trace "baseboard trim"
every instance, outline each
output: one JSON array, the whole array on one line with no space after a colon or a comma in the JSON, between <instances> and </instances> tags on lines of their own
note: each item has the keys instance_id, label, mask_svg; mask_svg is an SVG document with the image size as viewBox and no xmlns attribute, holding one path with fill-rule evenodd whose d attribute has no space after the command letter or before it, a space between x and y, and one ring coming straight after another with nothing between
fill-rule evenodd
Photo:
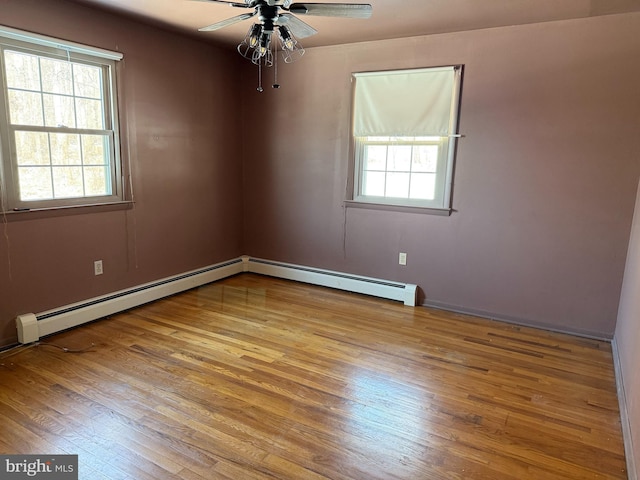
<instances>
[{"instance_id":1,"label":"baseboard trim","mask_svg":"<svg viewBox=\"0 0 640 480\"><path fill-rule=\"evenodd\" d=\"M243 256L235 259L145 284L40 313L29 313L17 316L16 323L19 344L34 343L43 337L147 303L244 272L256 273L369 295L401 301L406 305L415 306L417 286L337 272Z\"/></svg>"},{"instance_id":2,"label":"baseboard trim","mask_svg":"<svg viewBox=\"0 0 640 480\"><path fill-rule=\"evenodd\" d=\"M476 309L467 308L436 301L426 300L420 305L422 306L461 314L474 316L497 321L517 326L540 329L552 332L566 334L600 341L611 342L613 336L604 333L573 329L560 329L544 323L537 323L525 320Z\"/></svg>"},{"instance_id":3,"label":"baseboard trim","mask_svg":"<svg viewBox=\"0 0 640 480\"><path fill-rule=\"evenodd\" d=\"M616 382L620 413L627 468L628 480L638 480L636 464L635 463L634 449L631 426L628 414L627 405L627 401L622 370L622 365L620 360L618 347L615 336L611 342L612 348L613 358Z\"/></svg>"}]
</instances>

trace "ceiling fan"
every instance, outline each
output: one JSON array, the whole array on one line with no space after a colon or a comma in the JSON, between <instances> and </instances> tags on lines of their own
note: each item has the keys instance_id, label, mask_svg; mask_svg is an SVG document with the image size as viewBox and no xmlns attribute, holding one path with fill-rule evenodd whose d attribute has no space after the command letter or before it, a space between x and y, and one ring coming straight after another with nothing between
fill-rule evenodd
<instances>
[{"instance_id":1,"label":"ceiling fan","mask_svg":"<svg viewBox=\"0 0 640 480\"><path fill-rule=\"evenodd\" d=\"M240 54L260 67L260 84L257 91L263 91L261 84L261 71L262 65L268 67L274 65L275 51L279 42L285 63L290 63L298 59L305 53L298 40L318 33L315 29L297 17L301 15L366 19L372 15L372 6L368 4L342 3L295 3L291 0L248 0L240 1L216 0L197 0L215 3L222 3L233 7L254 10L215 23L199 29L204 32L215 31L257 16L259 22L252 25L242 42L238 45L237 49ZM276 81L272 87L280 88Z\"/></svg>"}]
</instances>

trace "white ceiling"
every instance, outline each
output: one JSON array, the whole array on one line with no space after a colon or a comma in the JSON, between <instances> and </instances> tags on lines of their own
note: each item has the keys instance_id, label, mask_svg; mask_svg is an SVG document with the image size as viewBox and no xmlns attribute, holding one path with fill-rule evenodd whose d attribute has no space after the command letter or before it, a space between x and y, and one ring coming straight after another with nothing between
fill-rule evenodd
<instances>
[{"instance_id":1,"label":"white ceiling","mask_svg":"<svg viewBox=\"0 0 640 480\"><path fill-rule=\"evenodd\" d=\"M317 3L370 3L373 7L373 16L366 20L309 16L299 17L320 32L302 41L303 46L309 47L413 36L523 24L628 12L640 11L640 0L312 0ZM196 32L199 28L249 11L214 2L187 0L72 0L80 3L134 17L145 22L186 33L202 39L227 45L231 48L240 42L253 22L248 20L214 32Z\"/></svg>"}]
</instances>

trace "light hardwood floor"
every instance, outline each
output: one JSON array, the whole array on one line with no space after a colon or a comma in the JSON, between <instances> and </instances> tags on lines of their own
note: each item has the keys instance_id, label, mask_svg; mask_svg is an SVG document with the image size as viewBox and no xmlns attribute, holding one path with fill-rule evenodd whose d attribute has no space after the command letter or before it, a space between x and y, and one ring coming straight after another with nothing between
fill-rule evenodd
<instances>
[{"instance_id":1,"label":"light hardwood floor","mask_svg":"<svg viewBox=\"0 0 640 480\"><path fill-rule=\"evenodd\" d=\"M0 453L78 453L81 479L363 479L625 479L626 471L610 344L450 313L249 274L243 274L101 320L43 340L73 350L95 345L84 353L70 353L47 344L0 353Z\"/></svg>"}]
</instances>

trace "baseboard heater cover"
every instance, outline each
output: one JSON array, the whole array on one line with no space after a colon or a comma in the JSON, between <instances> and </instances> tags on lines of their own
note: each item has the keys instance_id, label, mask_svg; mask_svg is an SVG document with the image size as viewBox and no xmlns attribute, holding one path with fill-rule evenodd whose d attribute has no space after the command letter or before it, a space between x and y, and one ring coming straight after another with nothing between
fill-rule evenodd
<instances>
[{"instance_id":1,"label":"baseboard heater cover","mask_svg":"<svg viewBox=\"0 0 640 480\"><path fill-rule=\"evenodd\" d=\"M243 258L247 264L246 271L281 278L358 293L399 301L408 306L416 306L417 285L389 281L380 279L297 265L249 257Z\"/></svg>"},{"instance_id":2,"label":"baseboard heater cover","mask_svg":"<svg viewBox=\"0 0 640 480\"><path fill-rule=\"evenodd\" d=\"M37 314L30 313L18 316L16 320L19 343L25 344L37 341L42 337L55 333L101 318L165 297L243 272L243 260L239 258L228 262L225 262L142 285L66 306L62 308L47 311Z\"/></svg>"},{"instance_id":3,"label":"baseboard heater cover","mask_svg":"<svg viewBox=\"0 0 640 480\"><path fill-rule=\"evenodd\" d=\"M392 282L383 280L302 266L259 259L244 256L239 258L182 274L70 305L36 314L31 313L20 315L16 318L16 324L19 343L24 344L35 342L43 337L156 300L240 273L247 272L260 274L385 298L402 302L409 306L416 306L417 285Z\"/></svg>"}]
</instances>

